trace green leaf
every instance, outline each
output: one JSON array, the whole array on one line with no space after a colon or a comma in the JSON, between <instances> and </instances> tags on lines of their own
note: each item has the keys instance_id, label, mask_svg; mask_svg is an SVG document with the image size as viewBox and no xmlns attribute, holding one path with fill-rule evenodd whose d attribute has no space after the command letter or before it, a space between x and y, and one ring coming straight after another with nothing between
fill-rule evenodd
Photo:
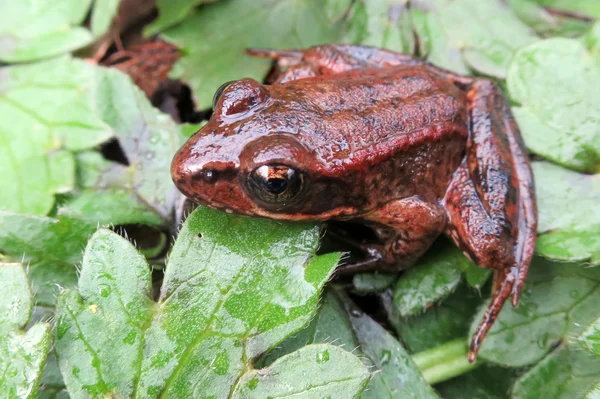
<instances>
[{"instance_id":1,"label":"green leaf","mask_svg":"<svg viewBox=\"0 0 600 399\"><path fill-rule=\"evenodd\" d=\"M158 18L153 23L146 27L145 32L146 35L152 35L164 30L182 21L196 6L214 2L217 0L157 0L156 5L158 9Z\"/></svg>"},{"instance_id":2,"label":"green leaf","mask_svg":"<svg viewBox=\"0 0 600 399\"><path fill-rule=\"evenodd\" d=\"M0 193L0 208L26 213L47 214L54 205L54 193L71 191L75 188L76 164L73 152L91 148L116 136L127 158L129 167L114 162L94 163L105 168L95 173L83 172L87 177L86 185L98 189L114 189L125 190L143 206L167 220L171 213L176 191L170 176L170 164L172 156L180 144L181 138L178 128L169 116L154 109L141 91L133 84L128 76L116 70L98 67L79 60L65 57L41 63L0 69L0 74L6 76L0 89L0 119L12 121L0 131L0 168L10 183ZM97 179L92 182L91 174Z\"/></svg>"},{"instance_id":3,"label":"green leaf","mask_svg":"<svg viewBox=\"0 0 600 399\"><path fill-rule=\"evenodd\" d=\"M600 181L597 176L579 174L562 168L546 162L533 162L533 167L536 185L536 191L539 219L538 230L539 234L536 247L536 253L545 257L562 261L572 261L588 262L594 265L600 263Z\"/></svg>"},{"instance_id":4,"label":"green leaf","mask_svg":"<svg viewBox=\"0 0 600 399\"><path fill-rule=\"evenodd\" d=\"M598 381L585 395L583 399L600 399L600 381Z\"/></svg>"},{"instance_id":5,"label":"green leaf","mask_svg":"<svg viewBox=\"0 0 600 399\"><path fill-rule=\"evenodd\" d=\"M580 345L592 353L599 357L600 357L600 317L591 324L586 328L578 338Z\"/></svg>"},{"instance_id":6,"label":"green leaf","mask_svg":"<svg viewBox=\"0 0 600 399\"><path fill-rule=\"evenodd\" d=\"M597 132L600 121L597 110L600 106L600 94L590 82L600 81L600 61L592 56L580 41L572 39L554 38L537 42L518 51L511 62L507 77L507 85L511 99L520 105L512 108L527 146L531 151L565 166L581 171L593 173L600 171L600 136Z\"/></svg>"},{"instance_id":7,"label":"green leaf","mask_svg":"<svg viewBox=\"0 0 600 399\"><path fill-rule=\"evenodd\" d=\"M468 333L469 325L473 318L480 300L480 294L463 283L458 286L456 290L440 303L427 309L423 314L407 317L402 317L392 301L392 292L386 292L381 296L384 307L387 313L390 323L410 353L418 353L439 346L456 339L465 339Z\"/></svg>"},{"instance_id":8,"label":"green leaf","mask_svg":"<svg viewBox=\"0 0 600 399\"><path fill-rule=\"evenodd\" d=\"M393 296L394 304L402 316L408 316L416 314L430 307L437 301L447 296L454 291L460 282L462 276L461 265L470 262L454 245L448 244L437 244L422 257L416 264L404 273L396 283Z\"/></svg>"},{"instance_id":9,"label":"green leaf","mask_svg":"<svg viewBox=\"0 0 600 399\"><path fill-rule=\"evenodd\" d=\"M347 350L354 351L358 344L355 338L347 315L340 301L332 290L328 288L322 296L321 305L308 326L286 340L263 356L256 365L259 367L264 367L269 365L279 358L307 345L325 343L330 344L334 344ZM356 355L361 355L359 351Z\"/></svg>"},{"instance_id":10,"label":"green leaf","mask_svg":"<svg viewBox=\"0 0 600 399\"><path fill-rule=\"evenodd\" d=\"M280 49L303 48L318 44L341 41L343 22L339 17L332 24L329 13L330 8L338 10L335 6L335 1L309 0L300 1L292 0L230 0L220 2L194 11L180 24L164 32L165 39L180 47L184 54L172 69L172 77L182 79L191 86L198 108L210 108L215 90L225 81L249 77L262 81L271 64L269 60L253 58L245 55L245 49L252 47L264 47Z\"/></svg>"},{"instance_id":11,"label":"green leaf","mask_svg":"<svg viewBox=\"0 0 600 399\"><path fill-rule=\"evenodd\" d=\"M508 398L507 394L510 390L518 374L514 369L506 368L478 363L476 369L450 380L436 385L436 389L444 399L504 399Z\"/></svg>"},{"instance_id":12,"label":"green leaf","mask_svg":"<svg viewBox=\"0 0 600 399\"><path fill-rule=\"evenodd\" d=\"M393 284L397 277L396 275L392 274L380 273L377 272L373 273L358 273L353 276L352 283L354 288L357 292L364 293L368 293L381 291Z\"/></svg>"},{"instance_id":13,"label":"green leaf","mask_svg":"<svg viewBox=\"0 0 600 399\"><path fill-rule=\"evenodd\" d=\"M369 385L369 389L363 394L363 398L401 398L412 397L421 399L440 398L425 380L410 356L398 341L379 324L361 311L344 295L340 292L342 300L346 309L346 313L350 315L350 322L361 350L372 362L376 373L373 378L373 383Z\"/></svg>"},{"instance_id":14,"label":"green leaf","mask_svg":"<svg viewBox=\"0 0 600 399\"><path fill-rule=\"evenodd\" d=\"M119 8L120 0L95 0L91 16L91 32L97 37L103 35L108 31L115 16Z\"/></svg>"},{"instance_id":15,"label":"green leaf","mask_svg":"<svg viewBox=\"0 0 600 399\"><path fill-rule=\"evenodd\" d=\"M0 263L0 285L3 289L3 293L0 297L0 369L2 373L0 377L0 396L7 398L36 398L40 379L51 341L51 326L47 323L39 323L32 326L25 332L25 327L30 319L33 305L33 300L25 272L21 264L13 263Z\"/></svg>"},{"instance_id":16,"label":"green leaf","mask_svg":"<svg viewBox=\"0 0 600 399\"><path fill-rule=\"evenodd\" d=\"M514 51L535 41L536 35L517 18L506 4L498 0L481 1L477 0L431 0L416 2L412 7L414 25L419 38L420 48L427 60L441 67L463 74L469 74L471 69L483 74L501 78L506 77L506 69Z\"/></svg>"},{"instance_id":17,"label":"green leaf","mask_svg":"<svg viewBox=\"0 0 600 399\"><path fill-rule=\"evenodd\" d=\"M261 360L260 365L269 364L274 360L303 346L318 343L327 343L342 347L353 352L362 358L364 363L375 371L362 397L366 398L403 397L428 398L437 398L434 392L424 379L405 350L397 340L376 322L357 308L347 296L338 289L327 291L324 297L323 304L315 317L307 327L285 341Z\"/></svg>"},{"instance_id":18,"label":"green leaf","mask_svg":"<svg viewBox=\"0 0 600 399\"><path fill-rule=\"evenodd\" d=\"M580 13L586 16L596 18L600 18L600 5L597 1L583 0L534 0L538 3L544 6L553 8L559 10L571 11L575 12Z\"/></svg>"},{"instance_id":19,"label":"green leaf","mask_svg":"<svg viewBox=\"0 0 600 399\"><path fill-rule=\"evenodd\" d=\"M0 209L7 209L22 213L45 214L53 207L54 193L71 191L74 187L75 161L71 152L93 147L114 136L111 127L98 116L95 110L98 104L94 100L93 95L96 89L96 77L104 71L85 62L64 57L49 61L21 66L0 68L0 120L11 121L0 129L0 169L8 183L0 192Z\"/></svg>"},{"instance_id":20,"label":"green leaf","mask_svg":"<svg viewBox=\"0 0 600 399\"><path fill-rule=\"evenodd\" d=\"M158 395L184 397L203 396L227 397L257 357L308 323L317 306L320 291L332 272L339 257L338 253L314 257L319 237L318 227L299 224L286 224L260 219L252 219L199 208L186 221L170 254L159 302L152 304L149 268L144 259L126 240L102 228L91 239L85 252L78 292L67 291L59 296L56 348L65 382L72 397L113 395L117 396L154 397Z\"/></svg>"},{"instance_id":21,"label":"green leaf","mask_svg":"<svg viewBox=\"0 0 600 399\"><path fill-rule=\"evenodd\" d=\"M59 55L85 46L91 42L93 38L91 34L87 29L77 26L82 23L86 16L91 0L75 0L35 1L0 1L0 60L7 63L32 61Z\"/></svg>"},{"instance_id":22,"label":"green leaf","mask_svg":"<svg viewBox=\"0 0 600 399\"><path fill-rule=\"evenodd\" d=\"M90 224L66 214L62 214L57 218L44 217L0 211L0 251L14 260L21 260L29 264L30 275L37 304L53 306L58 286L65 287L73 287L77 282L75 265L80 262L82 251L88 238L96 229L96 224Z\"/></svg>"},{"instance_id":23,"label":"green leaf","mask_svg":"<svg viewBox=\"0 0 600 399\"><path fill-rule=\"evenodd\" d=\"M118 191L127 191L149 210L156 213L165 221L170 220L177 191L171 179L170 168L172 157L181 144L181 134L178 127L168 114L162 113L153 107L144 94L131 80L129 76L114 69L102 69L103 73L98 75L99 81L95 91L98 115L110 125L128 162L127 166L114 162L109 164L97 174L97 180L91 184L95 190L114 189Z\"/></svg>"},{"instance_id":24,"label":"green leaf","mask_svg":"<svg viewBox=\"0 0 600 399\"><path fill-rule=\"evenodd\" d=\"M371 375L357 357L336 346L323 344L307 346L277 360L269 368L258 370L253 370L243 375L236 386L231 398L273 398L277 397L320 398L357 398L359 393L363 391ZM299 378L299 370L302 370L302 377Z\"/></svg>"},{"instance_id":25,"label":"green leaf","mask_svg":"<svg viewBox=\"0 0 600 399\"><path fill-rule=\"evenodd\" d=\"M589 50L592 55L598 59L600 56L600 22L596 22L592 27L586 35L582 39L584 44Z\"/></svg>"},{"instance_id":26,"label":"green leaf","mask_svg":"<svg viewBox=\"0 0 600 399\"><path fill-rule=\"evenodd\" d=\"M508 3L517 16L525 23L530 26L539 34L545 37L552 36L559 36L574 37L579 36L589 29L591 22L566 16L556 15L551 13L537 3L536 0L508 0Z\"/></svg>"},{"instance_id":27,"label":"green leaf","mask_svg":"<svg viewBox=\"0 0 600 399\"><path fill-rule=\"evenodd\" d=\"M109 190L85 190L76 196L66 204L66 210L75 217L81 220L94 224L107 225L114 224L118 225L127 224L144 224L152 226L161 226L164 222L158 214L149 209L147 205L141 201L134 194L123 189L116 188Z\"/></svg>"},{"instance_id":28,"label":"green leaf","mask_svg":"<svg viewBox=\"0 0 600 399\"><path fill-rule=\"evenodd\" d=\"M541 258L535 258L530 268L527 280L523 288L519 306L515 309L509 304L504 306L497 320L484 341L479 354L480 358L494 363L511 367L521 367L538 362L560 343L580 335L583 329L594 321L598 316L597 304L600 299L600 268L581 268L576 265L552 263ZM472 333L483 316L483 307L470 327ZM564 367L572 367L565 364Z\"/></svg>"},{"instance_id":29,"label":"green leaf","mask_svg":"<svg viewBox=\"0 0 600 399\"><path fill-rule=\"evenodd\" d=\"M535 399L542 398L565 399L582 398L593 386L600 374L600 363L596 357L578 348L571 348L563 345L558 348L518 379L513 388L513 399Z\"/></svg>"},{"instance_id":30,"label":"green leaf","mask_svg":"<svg viewBox=\"0 0 600 399\"><path fill-rule=\"evenodd\" d=\"M359 0L353 5L347 25L346 39L351 43L378 47L402 53L412 54L415 50L416 44L407 3L394 0Z\"/></svg>"}]
</instances>

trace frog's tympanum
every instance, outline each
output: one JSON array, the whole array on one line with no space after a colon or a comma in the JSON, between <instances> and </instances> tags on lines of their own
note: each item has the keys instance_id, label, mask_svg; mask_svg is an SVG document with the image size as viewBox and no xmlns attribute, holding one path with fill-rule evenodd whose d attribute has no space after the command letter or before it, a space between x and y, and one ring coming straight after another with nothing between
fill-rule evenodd
<instances>
[{"instance_id":1,"label":"frog's tympanum","mask_svg":"<svg viewBox=\"0 0 600 399\"><path fill-rule=\"evenodd\" d=\"M391 271L401 270L415 262L441 233L450 237L466 256L482 267L494 269L493 299L471 343L469 358L473 362L482 340L492 325L507 298L516 306L534 249L536 228L536 212L532 174L522 139L507 102L496 84L486 79L460 76L412 57L369 47L326 45L299 51L250 50L251 54L274 59L284 71L268 86L248 78L224 84L215 94L213 114L208 123L177 152L172 165L172 178L181 192L198 203L231 212L289 221L357 221L372 228L379 242L365 244L366 260L343 266L338 272L358 272L376 268Z\"/></svg>"}]
</instances>

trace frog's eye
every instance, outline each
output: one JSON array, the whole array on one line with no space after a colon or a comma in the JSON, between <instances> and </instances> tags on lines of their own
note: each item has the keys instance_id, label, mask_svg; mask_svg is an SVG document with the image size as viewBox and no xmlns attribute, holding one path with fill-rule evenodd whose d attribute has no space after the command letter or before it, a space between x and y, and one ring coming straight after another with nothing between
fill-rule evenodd
<instances>
[{"instance_id":1,"label":"frog's eye","mask_svg":"<svg viewBox=\"0 0 600 399\"><path fill-rule=\"evenodd\" d=\"M272 164L270 165L264 165L257 168L251 172L248 178L248 189L251 194L266 203L276 205L283 205L297 196L303 188L303 177L301 173L294 169L288 166L279 164Z\"/></svg>"},{"instance_id":2,"label":"frog's eye","mask_svg":"<svg viewBox=\"0 0 600 399\"><path fill-rule=\"evenodd\" d=\"M216 91L213 97L213 108L216 108L216 104L226 88L233 83L235 82L233 81L228 81L221 85Z\"/></svg>"}]
</instances>

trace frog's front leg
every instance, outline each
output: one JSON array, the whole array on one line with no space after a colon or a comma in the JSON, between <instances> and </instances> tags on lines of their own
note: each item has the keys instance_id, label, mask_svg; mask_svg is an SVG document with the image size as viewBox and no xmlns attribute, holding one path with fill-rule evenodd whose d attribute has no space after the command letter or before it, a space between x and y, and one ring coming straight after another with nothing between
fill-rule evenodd
<instances>
[{"instance_id":1,"label":"frog's front leg","mask_svg":"<svg viewBox=\"0 0 600 399\"><path fill-rule=\"evenodd\" d=\"M405 269L415 263L425 252L442 231L447 223L447 217L443 208L436 204L429 204L416 197L411 197L402 199L393 200L370 212L364 216L365 223L373 228L380 241L379 243L361 246L367 257L366 261L340 266L335 274L355 273L371 270L379 270L394 272Z\"/></svg>"},{"instance_id":2,"label":"frog's front leg","mask_svg":"<svg viewBox=\"0 0 600 399\"><path fill-rule=\"evenodd\" d=\"M452 178L444 200L449 219L446 233L478 266L495 269L493 298L471 342L469 358L473 362L482 341L494 322L506 299L512 296L514 307L518 302L518 296L534 251L536 228L536 215L532 174L519 132L508 105L500 90L493 82L483 79L474 79L467 93L470 113L470 130L465 159Z\"/></svg>"}]
</instances>

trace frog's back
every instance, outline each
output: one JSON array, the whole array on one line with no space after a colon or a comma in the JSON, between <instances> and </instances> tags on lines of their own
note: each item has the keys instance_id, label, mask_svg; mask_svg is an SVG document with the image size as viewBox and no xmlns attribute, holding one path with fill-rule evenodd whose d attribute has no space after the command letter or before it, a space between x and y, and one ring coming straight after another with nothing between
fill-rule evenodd
<instances>
[{"instance_id":1,"label":"frog's back","mask_svg":"<svg viewBox=\"0 0 600 399\"><path fill-rule=\"evenodd\" d=\"M299 140L319 154L326 165L346 171L355 168L362 168L377 164L384 159L392 157L399 152L419 152L420 143L431 147L437 141L463 136L466 142L467 130L467 115L465 93L451 83L420 66L356 69L346 73L330 76L319 76L271 86L269 90L281 112L267 113L274 117L283 116L284 120L268 122L298 135Z\"/></svg>"}]
</instances>

